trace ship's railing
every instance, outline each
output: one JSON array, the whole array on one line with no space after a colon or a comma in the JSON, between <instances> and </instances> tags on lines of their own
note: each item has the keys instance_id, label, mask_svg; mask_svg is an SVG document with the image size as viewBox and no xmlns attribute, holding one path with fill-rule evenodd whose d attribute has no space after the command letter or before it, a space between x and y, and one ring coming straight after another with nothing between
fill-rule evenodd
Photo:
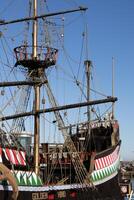
<instances>
[{"instance_id":1,"label":"ship's railing","mask_svg":"<svg viewBox=\"0 0 134 200\"><path fill-rule=\"evenodd\" d=\"M54 63L55 64L57 60L58 50L54 48L48 47L37 46L36 48L37 50L37 55L35 58L33 55L33 46L28 46L24 45L22 46L16 47L14 50L17 62L18 61L23 61L32 60L45 61L49 61Z\"/></svg>"},{"instance_id":2,"label":"ship's railing","mask_svg":"<svg viewBox=\"0 0 134 200\"><path fill-rule=\"evenodd\" d=\"M68 152L61 152L63 153L59 152L60 153L56 152L52 152L54 153L46 153L44 154L44 158L40 159L40 163L47 163L48 160L50 164L51 163L55 162L54 163L56 162L69 164L71 163L71 157L74 158L77 156L75 152L71 153L71 154ZM82 162L87 158L89 157L87 156L91 156L91 153L78 152L78 153L80 157L81 162Z\"/></svg>"},{"instance_id":3,"label":"ship's railing","mask_svg":"<svg viewBox=\"0 0 134 200\"><path fill-rule=\"evenodd\" d=\"M114 127L115 126L119 127L118 122L117 120L100 120L102 121L98 120L94 120L89 122L85 121L87 122L82 122L77 124L73 124L65 127L60 127L60 130L65 129L69 129L67 130L71 129L73 135L74 133L75 135L77 128L78 128L81 133L86 131L88 128L88 126L89 124L91 129L96 128L98 128L102 126L106 128L106 127L111 126L111 123Z\"/></svg>"}]
</instances>

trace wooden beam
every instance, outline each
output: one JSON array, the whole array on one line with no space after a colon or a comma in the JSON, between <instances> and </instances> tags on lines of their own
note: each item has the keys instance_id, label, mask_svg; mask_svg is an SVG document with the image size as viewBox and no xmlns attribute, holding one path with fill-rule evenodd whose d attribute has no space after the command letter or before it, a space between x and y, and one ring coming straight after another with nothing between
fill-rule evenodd
<instances>
[{"instance_id":1,"label":"wooden beam","mask_svg":"<svg viewBox=\"0 0 134 200\"><path fill-rule=\"evenodd\" d=\"M33 17L30 17L18 19L9 21L0 20L0 26L10 24L17 23L25 21L35 20L41 18L45 18L53 16L65 14L79 11L86 11L88 8L80 6L78 9L75 9L63 11L51 13L37 16Z\"/></svg>"},{"instance_id":2,"label":"wooden beam","mask_svg":"<svg viewBox=\"0 0 134 200\"><path fill-rule=\"evenodd\" d=\"M32 86L36 84L43 84L49 82L46 80L42 81L38 80L40 81L21 81L7 82L0 82L0 87L5 87L14 86L27 85L31 85Z\"/></svg>"},{"instance_id":3,"label":"wooden beam","mask_svg":"<svg viewBox=\"0 0 134 200\"><path fill-rule=\"evenodd\" d=\"M92 101L79 103L66 105L62 106L55 107L51 108L42 109L35 112L36 111L33 111L22 113L12 115L1 117L0 116L0 121L10 120L13 119L23 117L30 116L38 114L46 113L51 112L55 112L57 111L70 109L84 107L90 105L90 106L93 105L101 104L106 103L113 102L117 101L117 98L115 97L109 97L106 99L96 100Z\"/></svg>"}]
</instances>

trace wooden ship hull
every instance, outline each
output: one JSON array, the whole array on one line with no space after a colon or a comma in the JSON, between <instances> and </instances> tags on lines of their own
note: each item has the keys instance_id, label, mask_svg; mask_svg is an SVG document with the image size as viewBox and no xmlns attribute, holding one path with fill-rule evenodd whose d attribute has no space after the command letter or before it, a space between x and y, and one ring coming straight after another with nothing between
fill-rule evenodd
<instances>
[{"instance_id":1,"label":"wooden ship hull","mask_svg":"<svg viewBox=\"0 0 134 200\"><path fill-rule=\"evenodd\" d=\"M75 199L79 200L83 199L84 200L89 200L87 199L94 200L123 200L123 198L120 193L120 189L117 183L118 181L118 176L116 176L112 178L104 183L97 186L96 185L96 189L88 188L83 188L83 186L79 185L64 185L60 187L59 188L55 186L56 187L32 187L26 186L28 187L20 186L19 189L19 193L18 200L22 200L26 199L31 200L43 200L47 199L56 200L60 199L71 200ZM11 187L7 188L2 186L0 188L0 196L1 200L11 200L12 198L12 191Z\"/></svg>"},{"instance_id":2,"label":"wooden ship hull","mask_svg":"<svg viewBox=\"0 0 134 200\"><path fill-rule=\"evenodd\" d=\"M94 161L95 163L94 169L91 175L91 185L73 183L71 184L61 184L57 185L53 184L49 185L43 185L42 180L33 172L27 171L15 170L13 173L17 181L18 185L18 200L22 200L26 199L30 200L59 199L65 199L69 200L76 199L89 199L99 200L104 199L119 200L123 199L120 189L118 177L119 163L120 142L119 144L100 153L96 157ZM4 181L0 185L0 200L11 200L14 193L12 187L9 183Z\"/></svg>"}]
</instances>

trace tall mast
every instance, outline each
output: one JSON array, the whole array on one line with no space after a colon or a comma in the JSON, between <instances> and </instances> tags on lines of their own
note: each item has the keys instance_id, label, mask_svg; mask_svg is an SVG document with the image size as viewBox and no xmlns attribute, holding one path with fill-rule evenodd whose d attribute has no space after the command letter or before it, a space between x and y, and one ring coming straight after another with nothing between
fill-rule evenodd
<instances>
[{"instance_id":1,"label":"tall mast","mask_svg":"<svg viewBox=\"0 0 134 200\"><path fill-rule=\"evenodd\" d=\"M91 67L91 61L90 60L86 60L85 63L86 72L87 82L87 100L89 103L90 99L90 81ZM90 123L91 115L90 106L87 106L87 119Z\"/></svg>"},{"instance_id":2,"label":"tall mast","mask_svg":"<svg viewBox=\"0 0 134 200\"><path fill-rule=\"evenodd\" d=\"M34 169L36 174L40 173L39 172L39 138L40 126L39 122L40 124L40 118L39 114L35 114L34 117ZM36 59L37 57L37 19L35 18L35 20L33 20L33 33L32 37L33 49L33 59ZM35 93L35 103L34 101L35 105L35 112L39 110L40 108L40 87L39 85L35 85L34 89ZM35 17L37 16L37 0L33 0L33 17ZM36 69L38 70L40 69ZM37 72L38 75L38 71Z\"/></svg>"},{"instance_id":3,"label":"tall mast","mask_svg":"<svg viewBox=\"0 0 134 200\"><path fill-rule=\"evenodd\" d=\"M33 58L36 58L37 56L37 18L36 20L37 12L37 0L33 0L33 16L35 19L33 21L33 32L32 36L33 50Z\"/></svg>"},{"instance_id":4,"label":"tall mast","mask_svg":"<svg viewBox=\"0 0 134 200\"><path fill-rule=\"evenodd\" d=\"M90 99L90 82L91 68L91 62L92 61L88 60L88 28L86 25L86 56L87 58L84 63L85 65L86 76L87 84L86 83L87 87L87 100L89 103ZM87 121L90 122L91 118L91 110L89 104L87 107ZM88 127L88 133L89 131L89 125Z\"/></svg>"},{"instance_id":5,"label":"tall mast","mask_svg":"<svg viewBox=\"0 0 134 200\"><path fill-rule=\"evenodd\" d=\"M114 57L112 57L112 98L114 95L114 68L115 66ZM112 106L112 117L114 120L114 107L115 105L113 101Z\"/></svg>"},{"instance_id":6,"label":"tall mast","mask_svg":"<svg viewBox=\"0 0 134 200\"><path fill-rule=\"evenodd\" d=\"M15 66L20 66L24 68L28 73L30 80L31 81L35 83L34 88L35 95L34 102L34 114L33 112L34 118L34 170L37 175L39 172L39 142L40 122L40 116L39 118L40 112L40 86L42 83L42 78L44 78L44 74L45 70L46 69L51 66L51 67L55 65L57 60L58 50L58 49L50 47L39 47L38 44L38 21L36 21L40 18L54 16L59 14L68 13L79 11L84 11L87 9L85 8L79 7L78 9L63 11L55 13L51 13L46 15L37 16L37 0L33 0L33 17L20 19L11 21L5 22L1 24L0 22L0 25L15 23L27 20L33 20L33 24L32 43L32 49L31 46L26 46L22 45L15 48L14 50L16 57L16 61ZM40 84L39 84L35 81L40 80ZM41 55L37 53L42 52ZM47 79L43 81L47 82ZM13 85L16 83L10 83ZM27 83L23 83L21 84L25 84Z\"/></svg>"}]
</instances>

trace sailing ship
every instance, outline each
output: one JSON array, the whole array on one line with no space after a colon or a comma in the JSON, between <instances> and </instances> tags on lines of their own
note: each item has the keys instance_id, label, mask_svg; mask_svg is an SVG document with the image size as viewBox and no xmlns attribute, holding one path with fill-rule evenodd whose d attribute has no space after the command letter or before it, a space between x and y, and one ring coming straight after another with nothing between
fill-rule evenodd
<instances>
[{"instance_id":1,"label":"sailing ship","mask_svg":"<svg viewBox=\"0 0 134 200\"><path fill-rule=\"evenodd\" d=\"M105 116L97 113L96 107L106 104L112 103L112 111L114 110L114 104L117 98L112 95L102 99L96 100L91 100L90 86L92 62L88 59L84 61L86 80L86 95L80 80L74 76L76 86L80 89L81 93L86 100L59 106L51 87L49 77L53 70L57 70L58 66L57 62L60 57L60 51L57 47L53 47L50 41L48 27L56 25L49 18L76 12L85 13L88 8L80 7L73 10L69 10L39 15L37 13L37 0L32 0L30 5L33 9L33 16L9 21L5 21L1 20L0 26L10 26L16 23L26 22L28 26L32 21L32 45L27 40L21 45L14 48L14 58L15 62L9 73L18 71L24 76L19 75L18 81L7 81L7 76L4 81L0 82L1 92L1 115L0 119L1 123L0 134L0 199L3 200L23 200L66 199L70 200L75 199L94 199L98 200L105 199L122 199L118 180L119 160L120 148L119 127L118 122L115 118L114 113L108 109ZM40 142L40 129L41 115L47 115L47 113L52 113L54 117L50 124L58 128L59 134L58 138L62 135L61 142L57 142L50 134L49 142ZM31 119L31 115L34 119L34 135L26 131L26 119ZM39 42L38 32L40 21L45 25L45 30L43 29L41 36L45 34L47 40ZM67 118L71 119L76 118L76 111L69 117L69 111L76 109L78 114L83 114L84 118L79 116L77 123L67 123ZM33 100L32 109L28 112L29 102L32 97ZM59 97L64 96L57 89L55 93L59 93ZM14 103L15 107L13 115L11 107ZM1 30L0 38L4 38L4 34ZM45 124L49 118L44 117ZM65 49L62 43L62 49L66 54ZM52 128L51 135L56 130ZM19 98L17 91L21 91ZM49 104L46 99L46 95L48 96ZM46 92L42 92L42 88L45 89ZM35 94L31 97L31 91ZM4 52L8 53L3 46ZM4 61L0 63L5 66ZM51 104L51 108L46 106ZM81 34L84 38L85 33ZM72 91L75 97L77 95ZM8 97L5 98L6 92ZM31 124L27 123L30 128ZM70 91L74 88L70 87ZM50 142L53 138L54 142ZM65 20L62 17L62 22ZM64 28L64 25L59 28ZM69 100L72 98L68 96ZM43 105L41 109L41 102ZM46 131L45 127L43 133ZM49 128L47 125L47 131Z\"/></svg>"}]
</instances>

